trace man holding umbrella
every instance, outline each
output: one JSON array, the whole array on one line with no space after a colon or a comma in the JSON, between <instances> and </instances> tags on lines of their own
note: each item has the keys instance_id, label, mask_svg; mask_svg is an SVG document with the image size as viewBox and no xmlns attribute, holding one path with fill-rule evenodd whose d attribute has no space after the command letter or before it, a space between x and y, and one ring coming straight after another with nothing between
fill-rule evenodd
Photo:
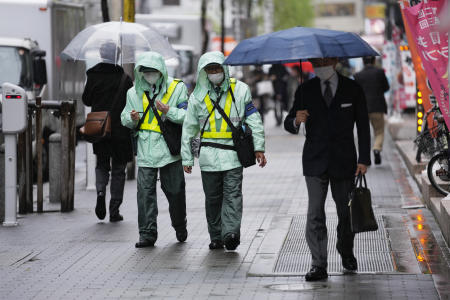
<instances>
[{"instance_id":1,"label":"man holding umbrella","mask_svg":"<svg viewBox=\"0 0 450 300\"><path fill-rule=\"evenodd\" d=\"M341 256L344 268L350 271L357 271L357 261L353 253L354 234L351 230L348 205L350 192L354 184L354 177L359 174L365 174L370 163L370 134L368 114L365 98L362 88L354 81L339 74L335 70L337 58L310 59L317 77L310 80L301 85L297 90L294 104L284 123L285 129L294 134L298 133L301 123L305 123L306 131L306 139L303 151L303 172L305 176L309 197L306 230L306 239L312 255L312 267L305 278L308 282L327 278L327 232L325 211L324 207L329 185L337 208L338 221L337 232L337 249ZM359 159L355 148L353 130L355 123L357 127Z\"/></svg>"},{"instance_id":2,"label":"man holding umbrella","mask_svg":"<svg viewBox=\"0 0 450 300\"><path fill-rule=\"evenodd\" d=\"M158 213L156 191L156 185L159 171L161 183L161 187L169 202L169 211L173 227L176 232L176 237L179 242L183 242L187 239L186 218L185 181L180 155L172 155L161 132L158 119L150 108L155 105L162 119L166 118L173 123L182 124L184 119L188 99L186 86L181 81L168 76L163 56L153 51L143 53L138 58L135 68L135 86L128 90L126 105L121 115L122 125L133 129L141 123L138 129L137 156L138 173L137 184L138 219L140 239L136 244L136 248L149 247L153 246L157 239L157 217Z\"/></svg>"}]
</instances>

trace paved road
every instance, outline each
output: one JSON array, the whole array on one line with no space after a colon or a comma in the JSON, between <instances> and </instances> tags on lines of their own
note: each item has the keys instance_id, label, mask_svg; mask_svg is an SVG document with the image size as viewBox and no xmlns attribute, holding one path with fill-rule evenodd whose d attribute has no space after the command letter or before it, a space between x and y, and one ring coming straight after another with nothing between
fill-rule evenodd
<instances>
[{"instance_id":1,"label":"paved road","mask_svg":"<svg viewBox=\"0 0 450 300\"><path fill-rule=\"evenodd\" d=\"M134 249L134 243L138 237L136 215L136 181L127 181L122 212L126 221L117 224L97 221L94 212L95 192L85 190L81 184L76 187L75 211L71 213L47 213L22 216L16 228L0 228L0 299L137 299L330 299L439 299L439 294L443 300L449 295L449 257L448 250L429 211L423 208L408 210L400 208L405 204L419 204L417 189L407 174L390 140L383 154L383 166L370 168L369 181L377 214L383 217L383 226L394 269L389 272L344 275L339 269L326 282L306 283L301 271L288 274L274 272L267 264L277 262L278 253L283 247L286 234L294 229L288 226L281 230L279 220L291 222L304 216L307 202L306 189L300 162L303 137L290 135L270 123L266 125L268 166L263 169L252 167L244 171L244 211L241 244L235 252L208 250L209 241L204 213L204 199L198 166L187 178L188 240L184 243L177 243L169 218L166 199L159 189L159 238L153 249ZM333 201L328 198L327 211L331 216L335 213ZM264 261L266 248L271 246L272 260ZM371 249L371 256L380 255L377 249ZM269 270L269 274L257 273L261 269ZM83 167L82 161L76 166Z\"/></svg>"}]
</instances>

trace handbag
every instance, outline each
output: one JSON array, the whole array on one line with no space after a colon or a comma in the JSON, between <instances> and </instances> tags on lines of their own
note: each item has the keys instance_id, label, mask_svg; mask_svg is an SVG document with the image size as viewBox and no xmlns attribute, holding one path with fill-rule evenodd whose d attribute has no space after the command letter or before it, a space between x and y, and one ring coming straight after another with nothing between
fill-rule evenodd
<instances>
[{"instance_id":1,"label":"handbag","mask_svg":"<svg viewBox=\"0 0 450 300\"><path fill-rule=\"evenodd\" d=\"M133 129L131 130L130 135L132 147L132 150L135 157L137 154L137 148L138 132L140 127L144 121L147 114L150 108L150 105L148 105L145 111L142 116L139 120L137 126ZM155 93L153 98L152 99L153 102L156 98L158 94ZM148 98L148 93L146 95Z\"/></svg>"},{"instance_id":2,"label":"handbag","mask_svg":"<svg viewBox=\"0 0 450 300\"><path fill-rule=\"evenodd\" d=\"M354 187L350 194L349 209L350 207L350 215L351 229L353 233L357 233L370 231L374 231L378 230L378 225L373 212L371 200L371 193L367 186L365 175L360 174L356 177ZM363 180L364 182L364 187L363 184Z\"/></svg>"},{"instance_id":3,"label":"handbag","mask_svg":"<svg viewBox=\"0 0 450 300\"><path fill-rule=\"evenodd\" d=\"M87 141L93 143L98 142L102 140L111 136L111 119L109 111L100 111L98 112L92 112L88 113L84 126L80 129L85 136Z\"/></svg>"},{"instance_id":4,"label":"handbag","mask_svg":"<svg viewBox=\"0 0 450 300\"><path fill-rule=\"evenodd\" d=\"M236 128L224 111L216 101L211 100L214 106L219 112L222 116L222 118L226 121L232 132L232 138L234 146L225 145L217 143L211 143L209 142L201 143L201 145L208 146L230 150L236 151L239 160L242 166L245 168L252 166L256 164L256 157L254 151L254 146L252 134L252 131L249 126L240 120L238 125ZM229 90L232 96L232 100L235 104L235 108L238 114L234 94L230 88ZM203 135L203 129L202 132Z\"/></svg>"},{"instance_id":5,"label":"handbag","mask_svg":"<svg viewBox=\"0 0 450 300\"><path fill-rule=\"evenodd\" d=\"M179 155L181 151L181 143L182 129L182 125L173 122L166 118L163 122L155 106L155 99L152 99L149 104L156 118L162 134L165 141L172 156L173 155ZM146 95L148 99L150 98L146 90Z\"/></svg>"},{"instance_id":6,"label":"handbag","mask_svg":"<svg viewBox=\"0 0 450 300\"><path fill-rule=\"evenodd\" d=\"M91 112L87 114L86 119L84 126L80 128L80 132L85 136L86 141L93 143L96 143L111 137L111 112L115 108L120 92L122 89L125 82L126 76L123 72L121 79L119 87L117 91L110 111L104 111Z\"/></svg>"}]
</instances>

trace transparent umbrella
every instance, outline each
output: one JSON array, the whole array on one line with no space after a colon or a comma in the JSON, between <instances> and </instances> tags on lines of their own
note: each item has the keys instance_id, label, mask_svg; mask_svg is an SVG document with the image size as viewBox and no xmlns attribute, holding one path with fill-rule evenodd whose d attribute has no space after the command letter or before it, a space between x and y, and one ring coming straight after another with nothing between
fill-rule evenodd
<instances>
[{"instance_id":1,"label":"transparent umbrella","mask_svg":"<svg viewBox=\"0 0 450 300\"><path fill-rule=\"evenodd\" d=\"M86 28L74 37L61 54L61 58L67 60L83 60L96 61L114 64L126 64L135 62L140 53L148 51L155 51L159 53L166 59L177 57L177 55L166 38L160 34L155 29L134 23L112 21L91 26Z\"/></svg>"}]
</instances>

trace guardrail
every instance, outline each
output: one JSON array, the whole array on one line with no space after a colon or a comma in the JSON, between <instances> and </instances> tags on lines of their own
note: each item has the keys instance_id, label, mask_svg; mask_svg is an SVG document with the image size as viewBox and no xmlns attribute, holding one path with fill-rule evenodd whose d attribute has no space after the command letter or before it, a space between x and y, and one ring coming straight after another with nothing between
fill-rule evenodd
<instances>
[{"instance_id":1,"label":"guardrail","mask_svg":"<svg viewBox=\"0 0 450 300\"><path fill-rule=\"evenodd\" d=\"M54 115L60 118L61 122L60 130L61 140L60 155L56 154L51 157L49 155L49 160L59 160L59 166L55 168L49 169L49 172L58 172L54 174L48 178L60 178L60 189L50 189L50 193L60 193L60 195L51 195L50 198L55 199L60 199L61 203L61 212L68 212L73 210L74 206L74 188L75 166L76 124L76 101L70 100L59 101L55 100L46 100L42 101L40 97L36 97L36 101L28 101L28 126L24 133L19 134L18 145L18 161L19 213L24 214L34 212L33 201L33 126L32 118L35 117L35 130L34 132L36 149L37 187L37 213L44 212L43 207L43 167L42 154L43 150L42 127L42 110L54 110Z\"/></svg>"}]
</instances>

